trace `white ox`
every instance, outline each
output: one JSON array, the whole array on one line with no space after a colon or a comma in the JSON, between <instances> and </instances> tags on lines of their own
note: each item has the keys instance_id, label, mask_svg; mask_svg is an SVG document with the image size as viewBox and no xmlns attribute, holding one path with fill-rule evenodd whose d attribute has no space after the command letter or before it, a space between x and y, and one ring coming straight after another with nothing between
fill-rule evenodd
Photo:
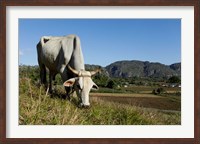
<instances>
[{"instance_id":1,"label":"white ox","mask_svg":"<svg viewBox=\"0 0 200 144\"><path fill-rule=\"evenodd\" d=\"M38 63L39 63L40 71L40 76L41 82L42 84L46 84L46 66L49 70L49 91L52 92L52 79L55 80L56 73L57 75L59 72L63 81L63 85L65 86L67 97L71 96L69 95L71 87L75 90L80 100L80 105L86 107L90 106L89 99L89 93L92 88L94 89L98 89L98 86L92 81L91 76L98 72L98 70L94 71L85 71L84 61L80 43L80 40L78 36L74 35L70 35L68 36L59 37L45 36L41 37L40 41L37 45Z\"/></svg>"}]
</instances>

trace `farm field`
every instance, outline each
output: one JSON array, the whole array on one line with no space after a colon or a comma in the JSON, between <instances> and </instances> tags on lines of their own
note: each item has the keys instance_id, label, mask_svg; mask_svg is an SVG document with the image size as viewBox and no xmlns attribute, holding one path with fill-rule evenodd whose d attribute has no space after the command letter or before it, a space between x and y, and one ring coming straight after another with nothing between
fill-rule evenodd
<instances>
[{"instance_id":1,"label":"farm field","mask_svg":"<svg viewBox=\"0 0 200 144\"><path fill-rule=\"evenodd\" d=\"M166 97L162 96L158 96L151 94L127 94L109 93L90 93L91 99L100 99L106 101L114 102L116 103L128 105L132 106L136 106L144 108L153 108L163 110L169 110L180 111L181 109L180 97L169 97L171 96Z\"/></svg>"},{"instance_id":2,"label":"farm field","mask_svg":"<svg viewBox=\"0 0 200 144\"><path fill-rule=\"evenodd\" d=\"M43 86L40 86L37 82L26 77L21 77L19 80L19 124L22 125L181 125L181 100L180 96L175 96L165 95L161 96L152 94L142 93L108 93L90 92L90 99L91 107L88 109L77 108L78 102L76 95L74 94L71 101L62 98L65 93L64 88L60 86L56 86L54 93L51 95L47 94ZM112 89L109 91L113 91Z\"/></svg>"}]
</instances>

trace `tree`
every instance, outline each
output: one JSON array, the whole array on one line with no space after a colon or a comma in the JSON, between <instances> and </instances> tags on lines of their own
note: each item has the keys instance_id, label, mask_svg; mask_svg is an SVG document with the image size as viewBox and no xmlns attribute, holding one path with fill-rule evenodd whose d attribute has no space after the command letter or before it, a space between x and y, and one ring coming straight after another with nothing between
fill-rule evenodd
<instances>
[{"instance_id":1,"label":"tree","mask_svg":"<svg viewBox=\"0 0 200 144\"><path fill-rule=\"evenodd\" d=\"M169 78L167 82L170 83L180 83L181 81L181 79L177 76L173 76Z\"/></svg>"},{"instance_id":2,"label":"tree","mask_svg":"<svg viewBox=\"0 0 200 144\"><path fill-rule=\"evenodd\" d=\"M94 76L93 79L93 80L98 86L103 87L107 86L107 82L109 78L108 77L108 76L98 74Z\"/></svg>"},{"instance_id":3,"label":"tree","mask_svg":"<svg viewBox=\"0 0 200 144\"><path fill-rule=\"evenodd\" d=\"M161 87L162 88L158 88L157 91L158 94L162 94L165 90Z\"/></svg>"},{"instance_id":4,"label":"tree","mask_svg":"<svg viewBox=\"0 0 200 144\"><path fill-rule=\"evenodd\" d=\"M157 93L156 94L156 89L153 89L152 93L156 95Z\"/></svg>"},{"instance_id":5,"label":"tree","mask_svg":"<svg viewBox=\"0 0 200 144\"><path fill-rule=\"evenodd\" d=\"M112 89L116 87L116 84L111 78L108 82L106 87L111 88L112 88Z\"/></svg>"},{"instance_id":6,"label":"tree","mask_svg":"<svg viewBox=\"0 0 200 144\"><path fill-rule=\"evenodd\" d=\"M153 89L152 93L155 94L155 95L164 93L165 91L161 86L160 88L154 89Z\"/></svg>"}]
</instances>

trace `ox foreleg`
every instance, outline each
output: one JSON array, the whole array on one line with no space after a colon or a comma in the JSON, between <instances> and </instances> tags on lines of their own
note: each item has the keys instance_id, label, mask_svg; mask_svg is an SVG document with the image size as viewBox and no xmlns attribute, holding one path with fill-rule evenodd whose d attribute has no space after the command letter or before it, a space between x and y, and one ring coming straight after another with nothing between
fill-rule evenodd
<instances>
[{"instance_id":1,"label":"ox foreleg","mask_svg":"<svg viewBox=\"0 0 200 144\"><path fill-rule=\"evenodd\" d=\"M67 70L66 65L62 65L61 69L60 67L60 72L63 82L63 83L70 78L70 75L68 71ZM65 87L66 93L63 97L65 99L71 100L70 96L71 92L71 89L73 88L69 87Z\"/></svg>"},{"instance_id":2,"label":"ox foreleg","mask_svg":"<svg viewBox=\"0 0 200 144\"><path fill-rule=\"evenodd\" d=\"M71 98L70 96L71 88L72 87L65 87L66 93L65 97L64 98L69 100L70 102Z\"/></svg>"}]
</instances>

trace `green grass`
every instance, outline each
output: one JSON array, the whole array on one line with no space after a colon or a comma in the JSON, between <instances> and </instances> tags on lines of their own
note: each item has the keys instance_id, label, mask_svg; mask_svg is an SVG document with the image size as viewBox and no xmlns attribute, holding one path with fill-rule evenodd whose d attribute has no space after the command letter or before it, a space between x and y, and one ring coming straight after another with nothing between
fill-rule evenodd
<instances>
[{"instance_id":1,"label":"green grass","mask_svg":"<svg viewBox=\"0 0 200 144\"><path fill-rule=\"evenodd\" d=\"M72 102L61 98L65 92L63 87L57 87L55 92L52 95L46 94L46 91L43 86L40 86L37 82L25 77L19 78L19 124L22 125L172 125L181 124L181 113L179 109L167 109L157 108L151 107L152 102L142 105L133 102L129 102L129 99L125 98L117 99L113 96L108 98L96 97L91 96L91 108L87 109L82 109L77 107L78 101L76 96L72 97ZM173 98L170 98L174 103L174 105L180 104L180 100L176 99L173 101ZM169 103L160 103L164 105ZM150 105L146 108L145 105ZM154 99L151 100L154 101Z\"/></svg>"},{"instance_id":2,"label":"green grass","mask_svg":"<svg viewBox=\"0 0 200 144\"><path fill-rule=\"evenodd\" d=\"M132 93L147 94L151 94L153 90L159 88L159 86L130 86L128 87L124 87L112 89L105 87L101 87L101 89L97 91L92 91L95 93ZM177 95L177 93L181 93L181 88L175 87L173 88L169 87L165 87L162 89L164 89L166 94L164 95ZM179 95L180 97L180 94Z\"/></svg>"}]
</instances>

